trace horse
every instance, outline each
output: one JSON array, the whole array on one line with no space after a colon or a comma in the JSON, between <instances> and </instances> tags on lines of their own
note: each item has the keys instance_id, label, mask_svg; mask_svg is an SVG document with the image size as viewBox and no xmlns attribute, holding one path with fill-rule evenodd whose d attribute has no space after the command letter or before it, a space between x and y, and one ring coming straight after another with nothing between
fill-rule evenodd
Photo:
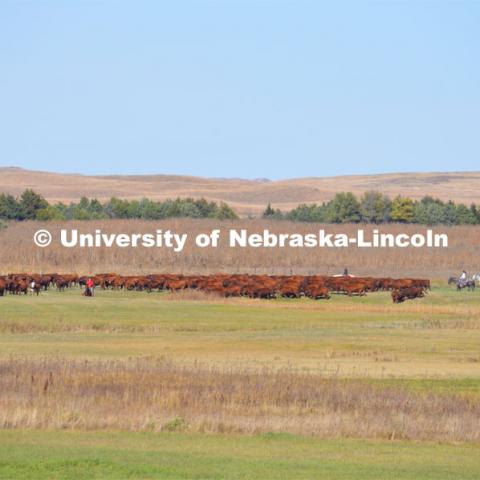
<instances>
[{"instance_id":1,"label":"horse","mask_svg":"<svg viewBox=\"0 0 480 480\"><path fill-rule=\"evenodd\" d=\"M474 274L472 277L472 279L475 283L480 282L480 274Z\"/></svg>"},{"instance_id":2,"label":"horse","mask_svg":"<svg viewBox=\"0 0 480 480\"><path fill-rule=\"evenodd\" d=\"M458 280L456 284L457 290L458 291L462 290L462 289L466 288L470 291L474 291L476 285L474 280Z\"/></svg>"}]
</instances>

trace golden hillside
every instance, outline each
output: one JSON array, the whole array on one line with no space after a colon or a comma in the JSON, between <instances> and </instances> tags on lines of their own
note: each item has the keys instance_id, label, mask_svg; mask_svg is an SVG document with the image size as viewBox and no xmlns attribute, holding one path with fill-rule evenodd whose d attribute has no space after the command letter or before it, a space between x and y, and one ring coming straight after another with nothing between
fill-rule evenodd
<instances>
[{"instance_id":1,"label":"golden hillside","mask_svg":"<svg viewBox=\"0 0 480 480\"><path fill-rule=\"evenodd\" d=\"M339 191L349 191L360 194L368 190L378 190L393 197L399 194L419 198L427 194L446 200L452 200L469 204L473 202L480 203L480 172L448 173L406 173L328 177L314 177L275 181L261 180L226 179L170 175L121 175L93 176L30 171L12 167L0 168L0 191L18 195L26 188L31 188L42 194L50 201L58 201L67 202L77 200L82 196L93 197L103 200L116 196L129 199L145 197L159 200L178 197L204 197L211 200L228 202L240 215L258 215L270 201L275 208L284 210L292 208L301 203L321 202L330 199Z\"/></svg>"}]
</instances>

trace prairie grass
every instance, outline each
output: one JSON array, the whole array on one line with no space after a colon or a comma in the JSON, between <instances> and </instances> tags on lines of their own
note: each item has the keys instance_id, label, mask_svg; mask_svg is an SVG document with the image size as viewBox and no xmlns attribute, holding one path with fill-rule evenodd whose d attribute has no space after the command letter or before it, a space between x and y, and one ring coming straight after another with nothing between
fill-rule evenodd
<instances>
[{"instance_id":1,"label":"prairie grass","mask_svg":"<svg viewBox=\"0 0 480 480\"><path fill-rule=\"evenodd\" d=\"M119 361L82 361L48 357L32 359L14 357L0 360L0 428L61 429L116 429L138 431L184 431L218 433L246 433L279 432L326 437L343 437L477 442L480 438L478 424L480 405L478 396L417 392L397 386L376 384L363 380L351 380L305 374L286 370L236 371L197 364L187 368L164 359L134 359Z\"/></svg>"},{"instance_id":2,"label":"prairie grass","mask_svg":"<svg viewBox=\"0 0 480 480\"><path fill-rule=\"evenodd\" d=\"M207 274L223 272L231 273L284 274L338 274L347 266L351 273L358 275L429 278L446 280L449 276L457 274L464 268L472 273L480 272L480 259L477 254L478 239L480 235L480 226L435 227L433 231L449 235L449 248L425 249L405 248L401 249L345 248L230 248L227 242L227 230L245 228L251 233L257 233L267 229L274 233L314 233L323 228L332 233L345 233L352 235L361 227L367 232L378 227L382 232L411 234L424 231L426 227L415 225L329 225L294 223L285 221L251 220L223 221L184 219L173 219L158 222L137 220L88 221L80 222L32 222L12 223L7 229L0 231L0 263L3 273L23 271L90 274L96 272L116 272L122 274L162 273ZM60 228L75 228L84 233L93 233L97 228L106 233L151 233L158 229L188 234L188 239L183 252L175 253L170 249L102 247L94 248L64 248L58 244ZM216 228L221 229L221 240L218 248L197 248L193 241L196 234L208 232ZM34 246L33 233L40 228L46 228L51 231L55 242L45 249Z\"/></svg>"}]
</instances>

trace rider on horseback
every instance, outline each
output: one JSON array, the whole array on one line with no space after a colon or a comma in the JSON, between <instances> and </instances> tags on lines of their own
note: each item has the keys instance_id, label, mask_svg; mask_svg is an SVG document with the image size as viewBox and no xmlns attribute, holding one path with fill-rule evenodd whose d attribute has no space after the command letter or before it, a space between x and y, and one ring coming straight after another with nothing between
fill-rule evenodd
<instances>
[{"instance_id":1,"label":"rider on horseback","mask_svg":"<svg viewBox=\"0 0 480 480\"><path fill-rule=\"evenodd\" d=\"M467 271L463 270L461 275L458 279L456 283L457 290L461 290L465 288L466 288L472 292L475 288L476 284L474 279L471 279L467 278Z\"/></svg>"}]
</instances>

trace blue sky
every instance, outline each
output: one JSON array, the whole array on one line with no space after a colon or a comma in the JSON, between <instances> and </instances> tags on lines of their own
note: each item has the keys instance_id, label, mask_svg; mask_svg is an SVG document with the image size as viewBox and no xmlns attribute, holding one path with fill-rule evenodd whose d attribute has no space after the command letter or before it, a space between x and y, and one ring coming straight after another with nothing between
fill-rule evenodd
<instances>
[{"instance_id":1,"label":"blue sky","mask_svg":"<svg viewBox=\"0 0 480 480\"><path fill-rule=\"evenodd\" d=\"M0 165L64 172L99 173L170 173L221 177L278 178L406 171L456 171L479 170L480 142L480 2L424 2L188 1L83 2L2 0L0 4Z\"/></svg>"}]
</instances>

